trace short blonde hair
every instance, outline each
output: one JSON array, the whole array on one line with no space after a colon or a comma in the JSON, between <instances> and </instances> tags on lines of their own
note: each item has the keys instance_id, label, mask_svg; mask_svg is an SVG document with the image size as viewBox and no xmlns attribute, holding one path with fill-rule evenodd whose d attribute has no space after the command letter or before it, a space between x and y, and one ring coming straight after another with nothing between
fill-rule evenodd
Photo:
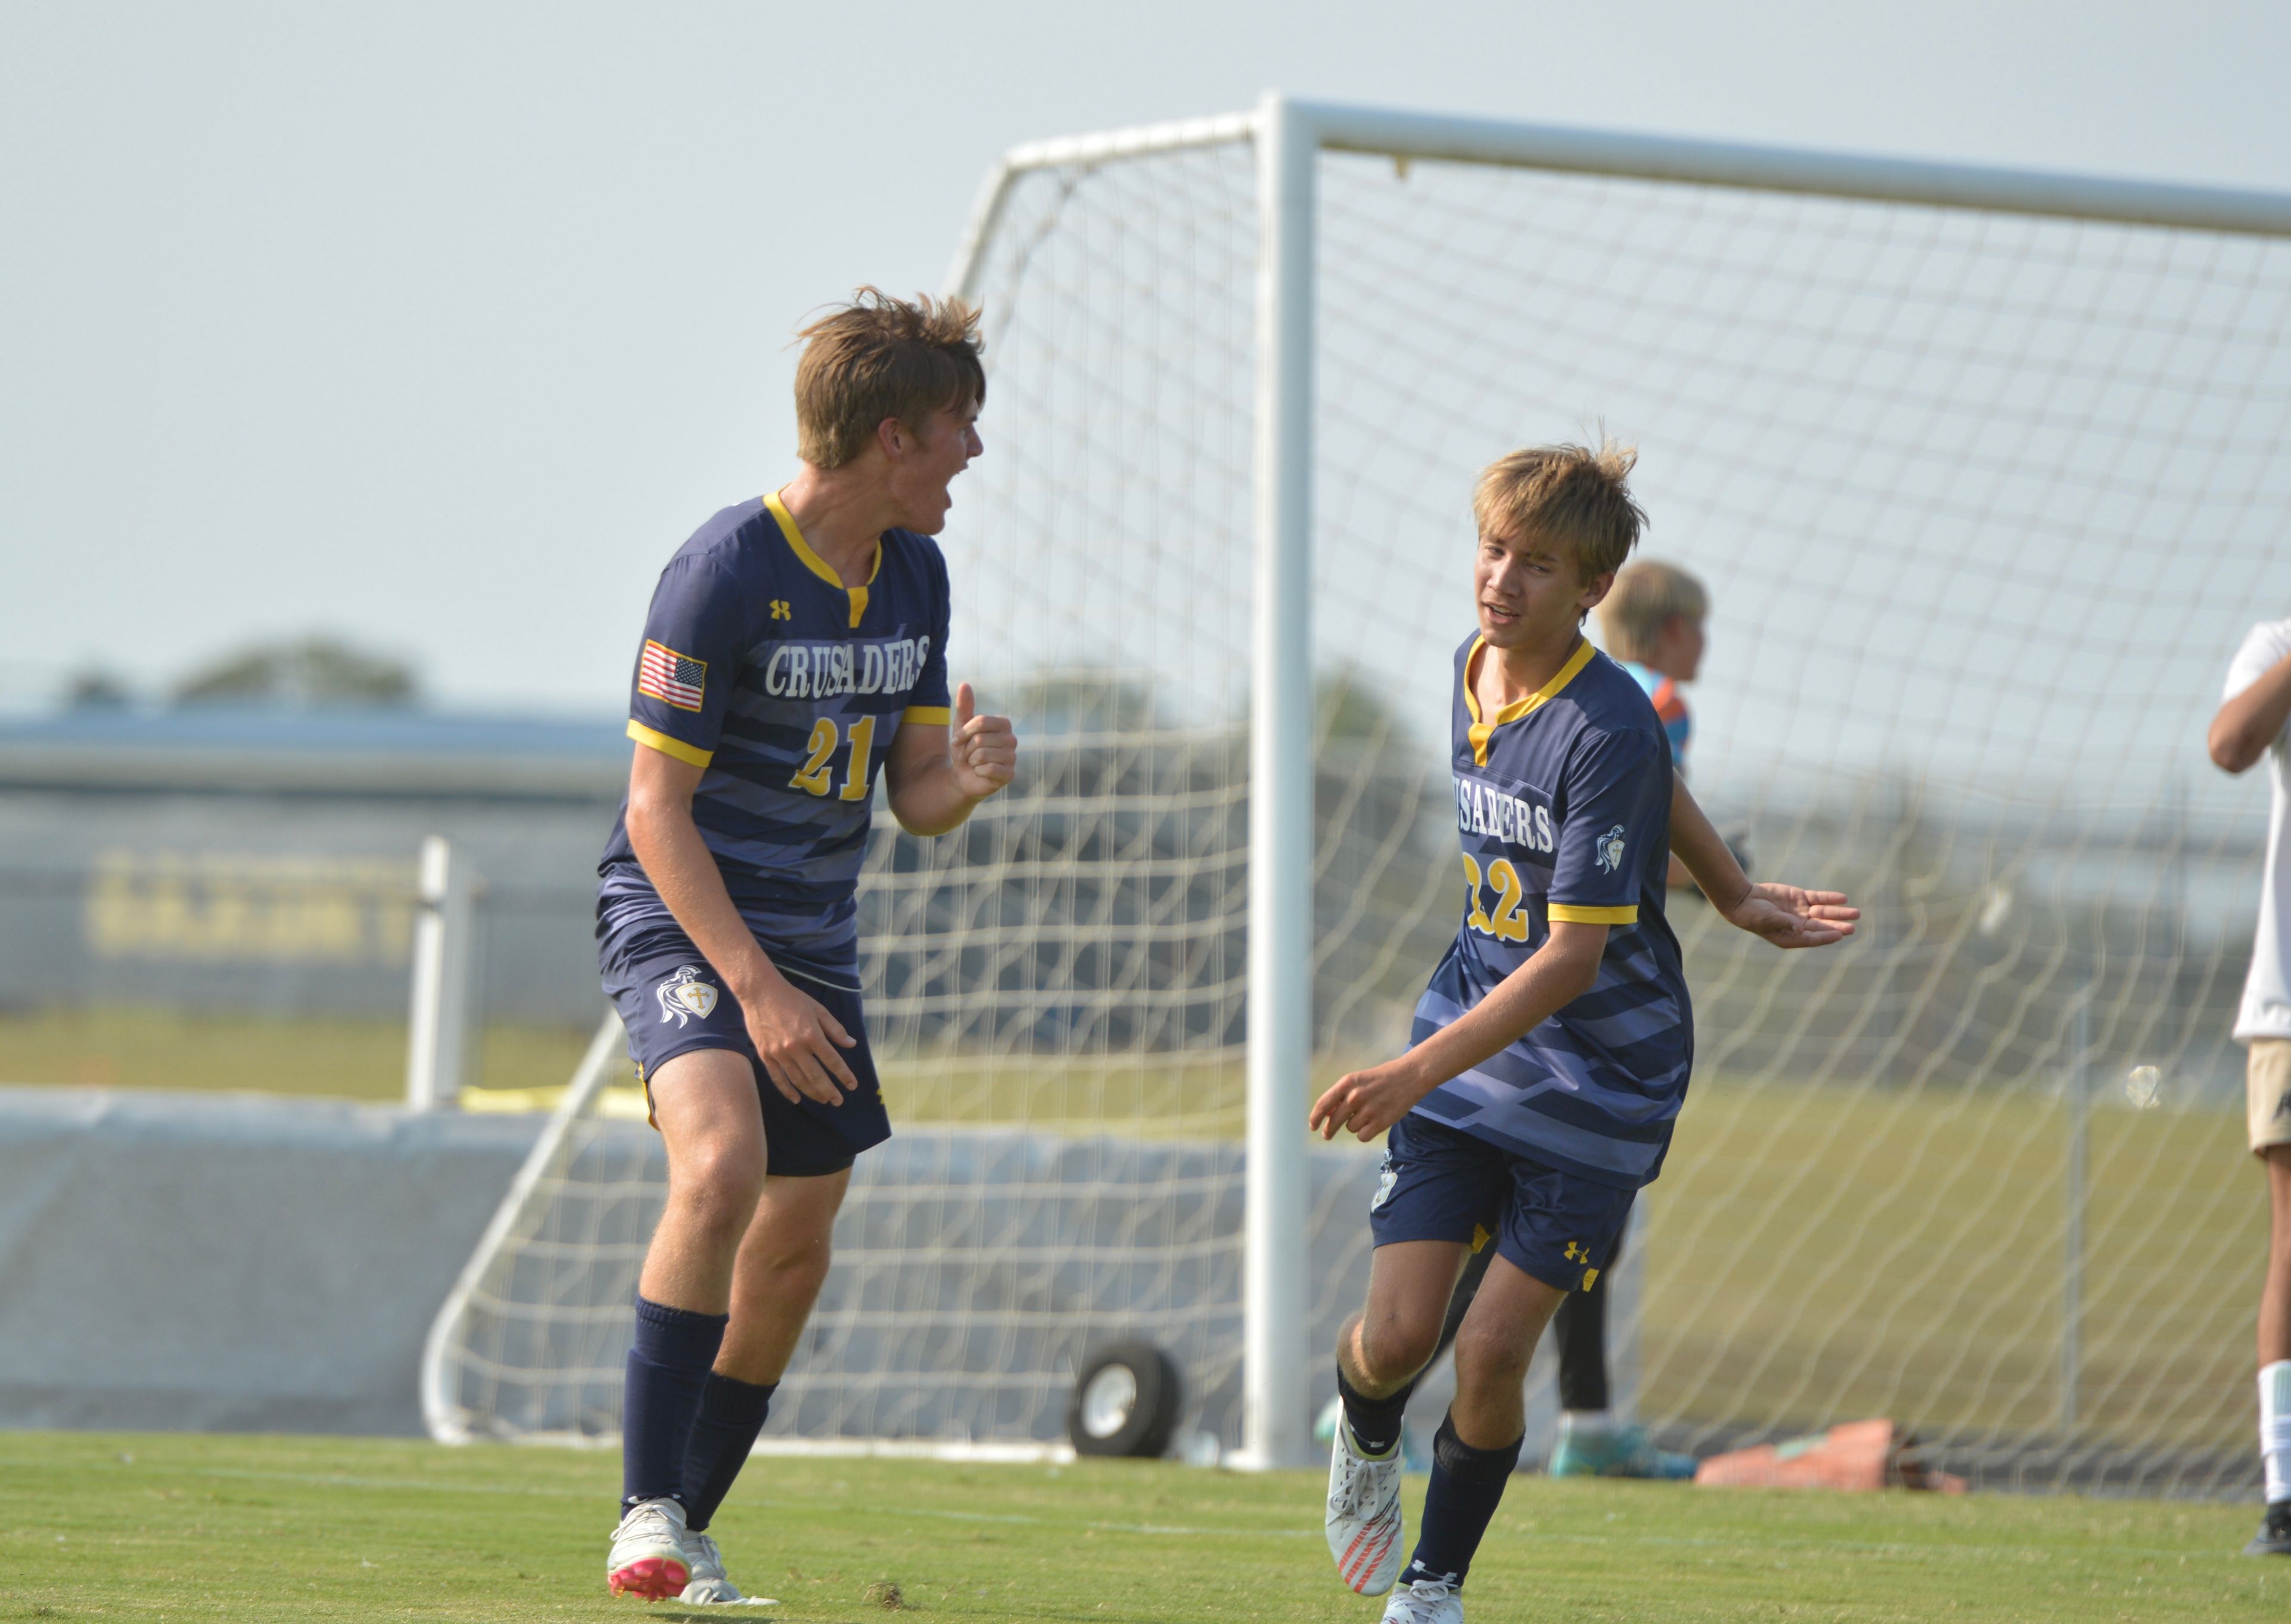
<instances>
[{"instance_id":1,"label":"short blonde hair","mask_svg":"<svg viewBox=\"0 0 2291 1624\"><path fill-rule=\"evenodd\" d=\"M1649 559L1634 562L1619 571L1609 592L1597 607L1609 653L1618 659L1638 661L1651 657L1666 624L1678 616L1698 623L1708 615L1709 596L1701 582L1684 569L1668 562Z\"/></svg>"},{"instance_id":2,"label":"short blonde hair","mask_svg":"<svg viewBox=\"0 0 2291 1624\"><path fill-rule=\"evenodd\" d=\"M871 286L862 286L851 301L800 330L806 345L799 362L795 385L800 458L823 470L842 467L858 456L880 423L889 418L918 428L932 412L985 401L978 310L957 299L899 301Z\"/></svg>"},{"instance_id":3,"label":"short blonde hair","mask_svg":"<svg viewBox=\"0 0 2291 1624\"><path fill-rule=\"evenodd\" d=\"M1636 451L1604 437L1596 450L1572 444L1533 447L1510 453L1483 470L1474 491L1474 512L1480 532L1522 539L1531 532L1547 536L1573 552L1584 582L1619 569L1636 543L1648 519L1628 489L1627 478L1636 463Z\"/></svg>"}]
</instances>

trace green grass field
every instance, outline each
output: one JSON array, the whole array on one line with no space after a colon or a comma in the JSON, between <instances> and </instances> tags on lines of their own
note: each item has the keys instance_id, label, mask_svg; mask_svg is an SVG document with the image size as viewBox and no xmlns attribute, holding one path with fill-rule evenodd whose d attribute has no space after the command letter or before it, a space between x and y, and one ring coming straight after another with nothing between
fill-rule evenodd
<instances>
[{"instance_id":1,"label":"green grass field","mask_svg":"<svg viewBox=\"0 0 2291 1624\"><path fill-rule=\"evenodd\" d=\"M406 1092L406 1030L404 1021L301 1017L272 1020L242 1015L205 1016L159 1008L100 1006L89 1009L0 1012L0 1083L216 1091L237 1090L380 1102L403 1100ZM571 1075L591 1034L585 1029L493 1024L486 1029L478 1047L478 1078L490 1088L559 1088Z\"/></svg>"},{"instance_id":2,"label":"green grass field","mask_svg":"<svg viewBox=\"0 0 2291 1624\"><path fill-rule=\"evenodd\" d=\"M1926 1431L1987 1429L2025 1439L2052 1427L2060 1411L2067 1126L2062 1102L2022 1090L1804 1089L1723 1076L1696 1081L1662 1178L1649 1191L1645 1342L1650 1401L1661 1414L1732 1414L1756 1424L1802 1427L1860 1415L1891 1415ZM2239 1110L2094 1110L2089 1116L2079 1430L2084 1441L2125 1446L2243 1450L2251 1427L2252 1323L2266 1250L2266 1199Z\"/></svg>"},{"instance_id":3,"label":"green grass field","mask_svg":"<svg viewBox=\"0 0 2291 1624\"><path fill-rule=\"evenodd\" d=\"M0 1434L0 1620L699 1619L702 1610L608 1599L600 1577L618 1461L606 1453L308 1438ZM1474 1620L2205 1620L2279 1618L2291 1604L2291 1562L2240 1557L2256 1511L2214 1505L1992 1497L1837 1496L1529 1478L1515 1480L1466 1591ZM985 1467L900 1461L765 1458L753 1462L715 1524L735 1580L782 1604L738 1614L800 1620L916 1619L1110 1621L1373 1620L1377 1607L1338 1588L1320 1540L1320 1475L1241 1475L1153 1462ZM1409 1479L1411 1518L1424 1481Z\"/></svg>"}]
</instances>

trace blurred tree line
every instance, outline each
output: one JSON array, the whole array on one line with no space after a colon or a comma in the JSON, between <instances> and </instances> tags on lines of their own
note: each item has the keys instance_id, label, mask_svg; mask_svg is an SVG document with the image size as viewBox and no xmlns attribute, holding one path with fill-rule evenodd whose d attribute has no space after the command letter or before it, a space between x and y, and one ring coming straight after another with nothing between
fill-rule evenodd
<instances>
[{"instance_id":1,"label":"blurred tree line","mask_svg":"<svg viewBox=\"0 0 2291 1624\"><path fill-rule=\"evenodd\" d=\"M342 707L403 708L419 703L422 694L414 667L403 659L357 647L342 638L318 633L288 640L249 643L199 664L165 687L158 697L170 706L241 705L297 708ZM66 686L65 703L71 709L118 709L135 704L142 696L132 682L109 668L89 667L76 674Z\"/></svg>"}]
</instances>

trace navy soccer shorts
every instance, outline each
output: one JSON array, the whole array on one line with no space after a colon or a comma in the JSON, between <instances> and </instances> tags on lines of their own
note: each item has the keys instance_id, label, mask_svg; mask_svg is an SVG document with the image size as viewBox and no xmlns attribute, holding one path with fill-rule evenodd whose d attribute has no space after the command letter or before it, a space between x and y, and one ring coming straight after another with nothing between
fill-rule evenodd
<instances>
[{"instance_id":1,"label":"navy soccer shorts","mask_svg":"<svg viewBox=\"0 0 2291 1624\"><path fill-rule=\"evenodd\" d=\"M605 942L600 952L603 986L620 1013L649 1105L652 1079L667 1061L696 1049L727 1049L749 1059L758 1088L770 1176L825 1176L850 1167L858 1154L889 1138L890 1130L864 1022L859 992L784 969L792 984L822 1005L856 1040L855 1048L837 1050L860 1086L835 1107L807 1098L792 1105L768 1079L748 1034L742 1009L713 969L682 934L653 927L631 942Z\"/></svg>"},{"instance_id":2,"label":"navy soccer shorts","mask_svg":"<svg viewBox=\"0 0 2291 1624\"><path fill-rule=\"evenodd\" d=\"M1569 1174L1412 1112L1391 1129L1379 1182L1370 1208L1372 1238L1377 1247L1404 1241L1437 1240L1467 1242L1476 1250L1491 1239L1499 1253L1532 1278L1560 1290L1588 1290L1609 1264L1620 1241L1636 1194Z\"/></svg>"}]
</instances>

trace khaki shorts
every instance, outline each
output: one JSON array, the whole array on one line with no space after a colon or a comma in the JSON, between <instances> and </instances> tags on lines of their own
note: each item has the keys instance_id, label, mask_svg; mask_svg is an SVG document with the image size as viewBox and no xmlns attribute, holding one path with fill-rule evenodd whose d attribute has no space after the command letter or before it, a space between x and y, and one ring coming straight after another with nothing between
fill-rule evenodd
<instances>
[{"instance_id":1,"label":"khaki shorts","mask_svg":"<svg viewBox=\"0 0 2291 1624\"><path fill-rule=\"evenodd\" d=\"M2247 1110L2251 1148L2255 1154L2275 1146L2291 1144L2291 1039L2256 1038L2250 1041L2247 1066Z\"/></svg>"}]
</instances>

